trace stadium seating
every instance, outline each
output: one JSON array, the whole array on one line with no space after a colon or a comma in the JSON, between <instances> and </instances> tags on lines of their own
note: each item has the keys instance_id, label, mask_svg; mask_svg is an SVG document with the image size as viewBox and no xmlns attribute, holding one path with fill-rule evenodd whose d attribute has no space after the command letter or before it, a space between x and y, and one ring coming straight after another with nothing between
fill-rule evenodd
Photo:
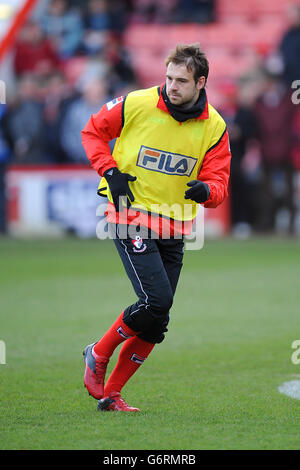
<instances>
[{"instance_id":1,"label":"stadium seating","mask_svg":"<svg viewBox=\"0 0 300 470\"><path fill-rule=\"evenodd\" d=\"M267 14L271 15L276 16L284 14L285 8L292 2L289 0L253 0L250 2L238 0L223 0L218 2L217 3L217 17L219 21L230 20L234 20L236 15L240 18L246 18L250 19L256 16L256 17L260 18Z\"/></svg>"},{"instance_id":2,"label":"stadium seating","mask_svg":"<svg viewBox=\"0 0 300 470\"><path fill-rule=\"evenodd\" d=\"M276 47L285 29L285 23L277 15L276 20L270 21L270 17L263 15L258 22L248 21L242 24L242 28L240 23L226 22L214 23L205 25L191 24L182 24L164 25L160 24L146 25L133 25L129 27L125 35L125 43L131 54L132 60L139 79L145 87L162 81L164 73L164 60L170 49L178 42L188 43L199 42L207 54L211 64L211 76L226 75L237 77L253 64L253 57L254 53L264 54Z\"/></svg>"},{"instance_id":3,"label":"stadium seating","mask_svg":"<svg viewBox=\"0 0 300 470\"><path fill-rule=\"evenodd\" d=\"M276 48L287 26L287 17L286 12L291 0L254 0L250 2L243 0L224 0L216 2L216 22L207 24L136 24L130 25L125 35L125 43L131 54L133 64L136 70L138 78L143 86L150 86L161 82L164 78L164 60L169 51L177 42L187 43L200 42L210 61L210 77L213 82L211 88L215 88L215 80L224 76L235 79L252 67L255 62L255 56L264 56Z\"/></svg>"}]
</instances>

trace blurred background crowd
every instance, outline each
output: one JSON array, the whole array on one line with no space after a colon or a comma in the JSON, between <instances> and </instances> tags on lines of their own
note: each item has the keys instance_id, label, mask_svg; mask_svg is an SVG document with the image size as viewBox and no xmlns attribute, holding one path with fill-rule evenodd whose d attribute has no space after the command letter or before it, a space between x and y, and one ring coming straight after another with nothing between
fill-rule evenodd
<instances>
[{"instance_id":1,"label":"blurred background crowd","mask_svg":"<svg viewBox=\"0 0 300 470\"><path fill-rule=\"evenodd\" d=\"M5 170L12 165L88 165L81 141L81 131L92 114L113 97L125 94L134 89L157 85L164 81L164 58L177 42L200 42L210 61L210 74L207 87L208 99L221 113L228 125L232 152L230 195L232 232L237 236L246 237L253 233L273 233L279 230L289 234L300 234L298 174L300 167L300 3L281 0L264 0L251 2L241 0L40 0L18 34L11 51L9 65L5 68L6 102L0 105L0 231L5 233Z\"/></svg>"}]
</instances>

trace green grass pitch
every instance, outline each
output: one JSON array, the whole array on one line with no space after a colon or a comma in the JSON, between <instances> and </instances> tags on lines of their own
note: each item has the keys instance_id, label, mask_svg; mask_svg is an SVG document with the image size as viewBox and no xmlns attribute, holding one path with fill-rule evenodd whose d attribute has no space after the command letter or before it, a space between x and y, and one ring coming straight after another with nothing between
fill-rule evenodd
<instances>
[{"instance_id":1,"label":"green grass pitch","mask_svg":"<svg viewBox=\"0 0 300 470\"><path fill-rule=\"evenodd\" d=\"M0 339L6 344L6 364L0 364L0 449L82 449L127 450L275 449L300 449L300 401L278 393L278 387L282 382L300 378L300 366L292 363L292 342L300 338L299 318L300 274L300 241L272 239L206 241L201 251L186 251L183 269L171 314L171 321L165 342L156 346L146 361L123 389L124 398L131 404L140 408L142 413L101 413L96 410L97 401L89 397L83 386L83 367L82 350L85 345L100 338L124 307L136 299L116 252L112 241L89 240L17 241L1 238L0 243ZM109 365L109 372L116 361L118 348Z\"/></svg>"}]
</instances>

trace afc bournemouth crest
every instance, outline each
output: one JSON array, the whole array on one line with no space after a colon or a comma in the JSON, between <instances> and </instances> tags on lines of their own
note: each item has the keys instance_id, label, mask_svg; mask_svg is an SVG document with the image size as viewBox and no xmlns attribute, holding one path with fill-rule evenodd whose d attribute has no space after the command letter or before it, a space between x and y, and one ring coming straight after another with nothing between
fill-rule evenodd
<instances>
[{"instance_id":1,"label":"afc bournemouth crest","mask_svg":"<svg viewBox=\"0 0 300 470\"><path fill-rule=\"evenodd\" d=\"M146 250L147 246L143 241L143 238L138 235L134 238L136 239L132 239L132 242L134 246L133 249L134 252L138 253L143 252Z\"/></svg>"}]
</instances>

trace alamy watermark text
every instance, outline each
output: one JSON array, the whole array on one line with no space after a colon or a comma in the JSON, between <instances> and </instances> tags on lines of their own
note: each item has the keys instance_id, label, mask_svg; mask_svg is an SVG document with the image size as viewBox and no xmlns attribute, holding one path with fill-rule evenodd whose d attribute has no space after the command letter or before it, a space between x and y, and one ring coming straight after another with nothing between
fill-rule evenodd
<instances>
[{"instance_id":1,"label":"alamy watermark text","mask_svg":"<svg viewBox=\"0 0 300 470\"><path fill-rule=\"evenodd\" d=\"M293 90L294 88L295 90L292 94L291 99L293 104L297 105L300 104L300 80L297 80L293 81L291 86Z\"/></svg>"}]
</instances>

